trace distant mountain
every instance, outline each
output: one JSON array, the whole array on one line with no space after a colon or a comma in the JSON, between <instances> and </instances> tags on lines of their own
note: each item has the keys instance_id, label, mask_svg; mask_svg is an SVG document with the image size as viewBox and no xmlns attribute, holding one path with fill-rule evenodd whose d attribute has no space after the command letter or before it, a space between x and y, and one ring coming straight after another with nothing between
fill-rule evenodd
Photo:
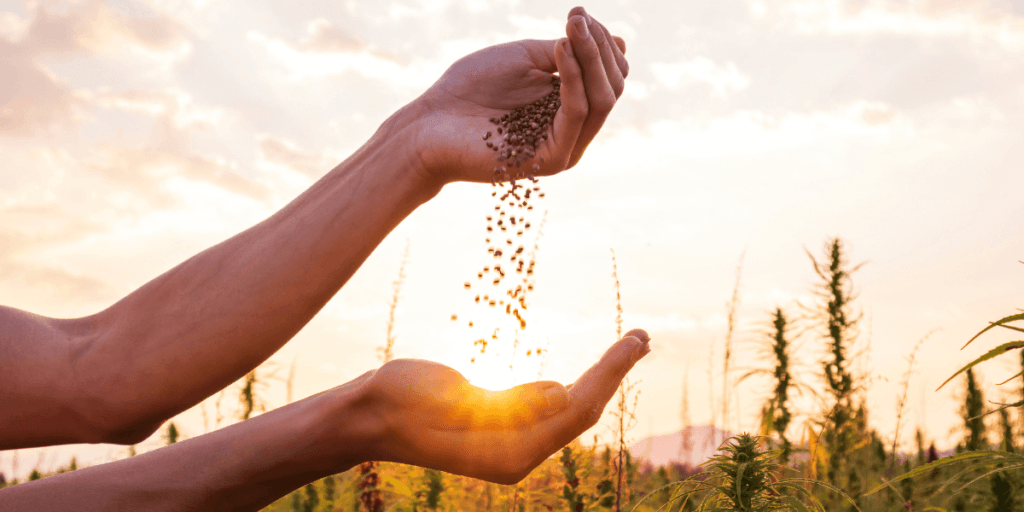
<instances>
[{"instance_id":1,"label":"distant mountain","mask_svg":"<svg viewBox=\"0 0 1024 512\"><path fill-rule=\"evenodd\" d=\"M710 425L686 427L679 432L645 438L633 444L629 449L634 457L642 461L648 462L656 467L675 463L687 465L694 467L704 462L717 453L717 448L725 440L734 435L730 432L722 430ZM688 440L689 447L683 447Z\"/></svg>"}]
</instances>

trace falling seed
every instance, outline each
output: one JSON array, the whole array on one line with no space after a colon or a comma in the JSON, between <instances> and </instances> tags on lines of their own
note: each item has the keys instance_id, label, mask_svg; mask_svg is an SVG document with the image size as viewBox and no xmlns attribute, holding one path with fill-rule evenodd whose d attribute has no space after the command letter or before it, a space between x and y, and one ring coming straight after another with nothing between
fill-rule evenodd
<instances>
[{"instance_id":1,"label":"falling seed","mask_svg":"<svg viewBox=\"0 0 1024 512\"><path fill-rule=\"evenodd\" d=\"M458 320L457 319L457 314L452 314L451 316L451 320L454 321Z\"/></svg>"},{"instance_id":2,"label":"falling seed","mask_svg":"<svg viewBox=\"0 0 1024 512\"><path fill-rule=\"evenodd\" d=\"M464 288L466 289L470 289L471 287L471 283L469 282L465 282L464 284Z\"/></svg>"}]
</instances>

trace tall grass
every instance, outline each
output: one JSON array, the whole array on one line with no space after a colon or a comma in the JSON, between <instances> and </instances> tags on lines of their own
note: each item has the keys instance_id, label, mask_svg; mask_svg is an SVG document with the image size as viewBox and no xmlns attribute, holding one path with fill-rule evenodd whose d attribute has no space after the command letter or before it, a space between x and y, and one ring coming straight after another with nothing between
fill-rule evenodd
<instances>
[{"instance_id":1,"label":"tall grass","mask_svg":"<svg viewBox=\"0 0 1024 512\"><path fill-rule=\"evenodd\" d=\"M743 262L745 255L745 250L741 255L737 264L735 281L731 297L727 305L727 329L724 347L721 403L722 401L722 410L721 419L723 428L729 428L729 406L733 383L730 378L730 367L734 334L736 329L737 317Z\"/></svg>"},{"instance_id":2,"label":"tall grass","mask_svg":"<svg viewBox=\"0 0 1024 512\"><path fill-rule=\"evenodd\" d=\"M634 389L636 385L627 376L620 384L617 397L616 408L614 414L616 419L615 440L617 445L615 497L614 505L616 512L620 512L624 495L627 502L629 491L625 476L628 456L626 434L635 424L635 411L639 397L639 391ZM613 248L611 252L613 268L612 275L615 287L616 307L616 339L622 339L623 312L620 289L620 282L617 270L617 262Z\"/></svg>"}]
</instances>

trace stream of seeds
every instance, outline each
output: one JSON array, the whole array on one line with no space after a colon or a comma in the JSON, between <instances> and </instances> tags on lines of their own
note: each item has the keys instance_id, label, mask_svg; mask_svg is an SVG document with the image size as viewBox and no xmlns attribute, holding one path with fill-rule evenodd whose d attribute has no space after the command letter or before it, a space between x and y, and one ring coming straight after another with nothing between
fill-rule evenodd
<instances>
[{"instance_id":1,"label":"stream of seeds","mask_svg":"<svg viewBox=\"0 0 1024 512\"><path fill-rule=\"evenodd\" d=\"M536 262L537 244L543 220L535 228L536 216L533 202L544 196L535 173L545 160L539 156L539 163L532 162L540 145L549 138L555 115L561 104L560 93L560 78L552 76L552 92L536 101L489 120L496 127L481 135L486 147L494 153L496 163L492 173L492 197L496 199L492 210L488 210L485 242L491 263L484 265L476 276L476 282L466 281L463 287L474 295L474 303L501 310L514 320L517 332L526 329L527 294L534 289L534 269ZM523 239L531 230L535 232L533 246L528 254ZM473 343L481 354L485 353L489 340L479 339ZM543 348L527 350L527 355L540 354ZM498 328L490 336L490 342L498 339ZM470 318L468 325L471 329L475 324ZM457 321L459 316L452 314L452 320Z\"/></svg>"}]
</instances>

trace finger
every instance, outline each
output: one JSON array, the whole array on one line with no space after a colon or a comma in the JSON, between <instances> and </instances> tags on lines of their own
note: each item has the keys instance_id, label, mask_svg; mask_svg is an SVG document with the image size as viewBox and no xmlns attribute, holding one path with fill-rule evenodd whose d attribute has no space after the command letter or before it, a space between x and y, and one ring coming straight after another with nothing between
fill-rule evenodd
<instances>
[{"instance_id":1,"label":"finger","mask_svg":"<svg viewBox=\"0 0 1024 512\"><path fill-rule=\"evenodd\" d=\"M635 337L644 343L648 343L651 338L645 330L641 329L632 329L625 334L625 338L631 336Z\"/></svg>"},{"instance_id":2,"label":"finger","mask_svg":"<svg viewBox=\"0 0 1024 512\"><path fill-rule=\"evenodd\" d=\"M623 77L628 76L628 64L623 56L626 51L626 44L624 40L617 36L612 36L605 26L594 20L586 10L581 6L577 6L570 10L567 19L571 19L574 16L583 16L588 19L588 23L593 22L600 26L607 38L614 42L613 48L615 52L615 57Z\"/></svg>"},{"instance_id":3,"label":"finger","mask_svg":"<svg viewBox=\"0 0 1024 512\"><path fill-rule=\"evenodd\" d=\"M564 153L560 155L552 154L552 160L557 162L557 172L570 167L571 158L589 111L589 107L581 69L575 57L568 39L561 39L554 45L558 71L561 81L560 91L561 105L556 114L552 129L552 147L559 148L564 148Z\"/></svg>"},{"instance_id":4,"label":"finger","mask_svg":"<svg viewBox=\"0 0 1024 512\"><path fill-rule=\"evenodd\" d=\"M569 393L571 406L568 413L587 428L598 422L606 404L612 399L622 380L635 363L650 352L649 344L635 336L629 335L618 341L609 348L598 362L586 371L573 385Z\"/></svg>"},{"instance_id":5,"label":"finger","mask_svg":"<svg viewBox=\"0 0 1024 512\"><path fill-rule=\"evenodd\" d=\"M587 27L586 19L582 16L575 16L570 20L568 30L572 47L581 69L588 102L588 115L576 144L570 162L570 167L574 166L580 159L587 146L597 134L614 105L617 98L607 76L600 50L594 38Z\"/></svg>"},{"instance_id":6,"label":"finger","mask_svg":"<svg viewBox=\"0 0 1024 512\"><path fill-rule=\"evenodd\" d=\"M621 96L624 85L624 77L628 75L628 64L622 53L607 28L583 10L588 28L599 48L605 67L606 74L609 79L617 97Z\"/></svg>"},{"instance_id":7,"label":"finger","mask_svg":"<svg viewBox=\"0 0 1024 512\"><path fill-rule=\"evenodd\" d=\"M628 77L629 69L629 65L627 59L625 58L623 49L625 44L622 39L611 35L610 31L601 23L594 20L594 22L601 30L604 34L605 39L613 56L617 69L623 78Z\"/></svg>"},{"instance_id":8,"label":"finger","mask_svg":"<svg viewBox=\"0 0 1024 512\"><path fill-rule=\"evenodd\" d=\"M624 40L620 37L616 36L612 36L613 40L615 41L616 45L620 52L624 55L626 52L626 44Z\"/></svg>"},{"instance_id":9,"label":"finger","mask_svg":"<svg viewBox=\"0 0 1024 512\"><path fill-rule=\"evenodd\" d=\"M613 48L615 46L610 39L610 35L599 23L588 17L587 19L588 29L598 47L604 67L605 73L616 99L621 95L624 88L624 77L616 60Z\"/></svg>"}]
</instances>

